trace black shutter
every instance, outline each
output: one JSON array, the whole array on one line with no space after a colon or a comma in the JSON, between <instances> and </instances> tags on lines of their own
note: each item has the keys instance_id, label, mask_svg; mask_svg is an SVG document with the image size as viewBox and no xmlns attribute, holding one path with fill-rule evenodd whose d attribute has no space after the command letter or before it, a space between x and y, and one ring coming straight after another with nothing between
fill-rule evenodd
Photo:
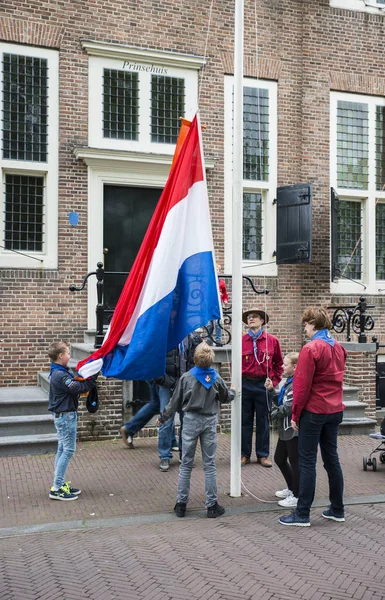
<instances>
[{"instance_id":1,"label":"black shutter","mask_svg":"<svg viewBox=\"0 0 385 600\"><path fill-rule=\"evenodd\" d=\"M277 188L277 264L290 264L307 263L311 262L312 254L312 183L292 185Z\"/></svg>"},{"instance_id":2,"label":"black shutter","mask_svg":"<svg viewBox=\"0 0 385 600\"><path fill-rule=\"evenodd\" d=\"M338 265L338 222L339 202L339 198L333 187L331 190L331 281L340 276L340 271Z\"/></svg>"}]
</instances>

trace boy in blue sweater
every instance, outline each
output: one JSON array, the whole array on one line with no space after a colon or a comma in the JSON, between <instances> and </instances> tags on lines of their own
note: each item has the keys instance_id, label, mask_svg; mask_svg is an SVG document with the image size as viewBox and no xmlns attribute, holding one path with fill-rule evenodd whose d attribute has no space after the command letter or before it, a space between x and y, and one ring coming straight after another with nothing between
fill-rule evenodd
<instances>
[{"instance_id":1,"label":"boy in blue sweater","mask_svg":"<svg viewBox=\"0 0 385 600\"><path fill-rule=\"evenodd\" d=\"M54 480L49 494L49 498L62 501L70 501L77 500L82 490L70 487L70 482L65 482L65 475L69 462L75 451L76 447L77 421L78 417L77 412L80 394L87 393L96 385L95 381L97 376L85 381L77 381L72 373L68 368L70 357L69 347L65 342L59 341L51 344L48 352L51 362L48 410L53 413L54 421L58 436L58 447L55 462Z\"/></svg>"}]
</instances>

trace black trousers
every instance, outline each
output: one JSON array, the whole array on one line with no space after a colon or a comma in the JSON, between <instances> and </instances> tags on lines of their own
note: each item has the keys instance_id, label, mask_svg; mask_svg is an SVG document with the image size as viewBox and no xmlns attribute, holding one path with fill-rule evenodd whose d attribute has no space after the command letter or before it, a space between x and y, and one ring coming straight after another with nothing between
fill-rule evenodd
<instances>
[{"instance_id":1,"label":"black trousers","mask_svg":"<svg viewBox=\"0 0 385 600\"><path fill-rule=\"evenodd\" d=\"M294 496L298 499L299 493L299 463L298 440L298 436L294 436L291 440L285 441L279 439L277 445L274 457L275 462L279 468L286 482L288 489L292 491Z\"/></svg>"}]
</instances>

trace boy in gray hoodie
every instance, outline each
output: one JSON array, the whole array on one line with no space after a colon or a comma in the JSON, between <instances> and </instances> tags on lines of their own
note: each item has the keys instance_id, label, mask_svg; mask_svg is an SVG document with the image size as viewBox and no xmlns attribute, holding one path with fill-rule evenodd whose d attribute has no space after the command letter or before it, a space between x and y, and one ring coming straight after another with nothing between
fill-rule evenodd
<instances>
[{"instance_id":1,"label":"boy in gray hoodie","mask_svg":"<svg viewBox=\"0 0 385 600\"><path fill-rule=\"evenodd\" d=\"M216 429L217 425L219 403L225 403L231 401L234 397L235 392L232 388L228 389L224 381L212 367L215 357L214 350L204 342L197 346L194 355L195 367L181 376L170 401L157 420L157 424L163 423L178 411L182 410L184 415L182 437L182 461L180 466L177 499L174 509L178 517L184 517L189 496L191 473L198 439L200 440L205 480L206 505L208 518L215 518L224 514L225 509L217 503L216 470L215 459L217 443Z\"/></svg>"}]
</instances>

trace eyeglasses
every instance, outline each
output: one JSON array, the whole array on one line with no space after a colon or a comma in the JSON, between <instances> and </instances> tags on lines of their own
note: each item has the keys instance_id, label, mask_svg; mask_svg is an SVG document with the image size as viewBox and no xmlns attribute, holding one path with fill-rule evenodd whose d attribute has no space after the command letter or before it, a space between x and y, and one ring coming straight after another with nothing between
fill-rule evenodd
<instances>
[{"instance_id":1,"label":"eyeglasses","mask_svg":"<svg viewBox=\"0 0 385 600\"><path fill-rule=\"evenodd\" d=\"M259 317L259 315L257 314L250 314L247 316L247 320L253 319Z\"/></svg>"}]
</instances>

